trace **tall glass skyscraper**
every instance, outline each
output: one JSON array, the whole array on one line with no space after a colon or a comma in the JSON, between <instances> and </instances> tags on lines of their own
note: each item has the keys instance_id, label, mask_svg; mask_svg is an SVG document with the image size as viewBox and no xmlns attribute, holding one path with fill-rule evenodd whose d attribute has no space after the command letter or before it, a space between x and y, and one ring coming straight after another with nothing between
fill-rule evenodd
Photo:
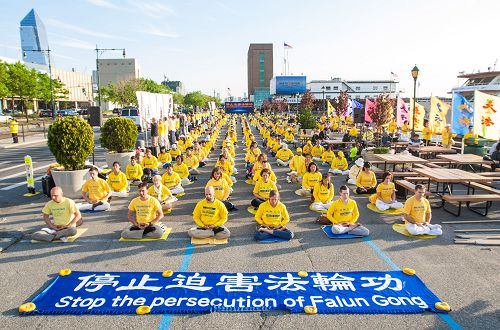
<instances>
[{"instance_id":1,"label":"tall glass skyscraper","mask_svg":"<svg viewBox=\"0 0 500 330\"><path fill-rule=\"evenodd\" d=\"M47 35L44 25L37 13L33 9L21 20L20 25L21 49L22 49L25 63L26 62L34 63L46 66L48 65L48 56L47 52L26 51L29 50L49 50ZM25 50L26 52L24 57Z\"/></svg>"}]
</instances>

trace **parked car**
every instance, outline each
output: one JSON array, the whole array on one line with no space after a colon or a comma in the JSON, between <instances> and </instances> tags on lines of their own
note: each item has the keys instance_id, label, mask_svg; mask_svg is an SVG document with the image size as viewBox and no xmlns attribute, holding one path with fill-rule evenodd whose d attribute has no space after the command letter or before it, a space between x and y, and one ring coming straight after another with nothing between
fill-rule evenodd
<instances>
[{"instance_id":1,"label":"parked car","mask_svg":"<svg viewBox=\"0 0 500 330\"><path fill-rule=\"evenodd\" d=\"M121 117L128 118L132 119L140 131L142 131L142 120L141 118L139 109L138 109L134 107L126 107L121 109Z\"/></svg>"},{"instance_id":2,"label":"parked car","mask_svg":"<svg viewBox=\"0 0 500 330\"><path fill-rule=\"evenodd\" d=\"M82 116L87 116L88 114L88 109L79 109L78 108L77 113Z\"/></svg>"},{"instance_id":3,"label":"parked car","mask_svg":"<svg viewBox=\"0 0 500 330\"><path fill-rule=\"evenodd\" d=\"M12 116L8 115L1 115L0 113L0 122L8 122L11 118L12 120Z\"/></svg>"},{"instance_id":4,"label":"parked car","mask_svg":"<svg viewBox=\"0 0 500 330\"><path fill-rule=\"evenodd\" d=\"M52 117L52 110L48 109L44 109L39 111L39 117Z\"/></svg>"},{"instance_id":5,"label":"parked car","mask_svg":"<svg viewBox=\"0 0 500 330\"><path fill-rule=\"evenodd\" d=\"M66 116L77 116L78 114L77 112L72 109L62 109L64 110L59 110L57 111L57 115Z\"/></svg>"},{"instance_id":6,"label":"parked car","mask_svg":"<svg viewBox=\"0 0 500 330\"><path fill-rule=\"evenodd\" d=\"M121 109L119 108L114 108L112 111L113 114L118 114L118 116L121 112Z\"/></svg>"}]
</instances>

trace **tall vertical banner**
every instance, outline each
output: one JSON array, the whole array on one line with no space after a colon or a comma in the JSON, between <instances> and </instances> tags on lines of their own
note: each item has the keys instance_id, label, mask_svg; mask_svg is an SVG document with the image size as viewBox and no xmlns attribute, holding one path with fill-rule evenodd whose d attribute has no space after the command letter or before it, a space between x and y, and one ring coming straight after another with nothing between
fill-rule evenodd
<instances>
[{"instance_id":1,"label":"tall vertical banner","mask_svg":"<svg viewBox=\"0 0 500 330\"><path fill-rule=\"evenodd\" d=\"M136 94L138 101L139 109L142 117L148 121L150 121L153 117L157 119L162 118L168 116L173 113L173 102L172 95L168 94L150 93L149 92L137 91Z\"/></svg>"},{"instance_id":2,"label":"tall vertical banner","mask_svg":"<svg viewBox=\"0 0 500 330\"><path fill-rule=\"evenodd\" d=\"M474 93L474 134L478 134L478 135L488 139L498 140L500 136L500 98L492 95L481 92L476 90Z\"/></svg>"},{"instance_id":3,"label":"tall vertical banner","mask_svg":"<svg viewBox=\"0 0 500 330\"><path fill-rule=\"evenodd\" d=\"M454 92L452 100L452 133L463 136L468 130L468 126L473 125L474 115L474 109L472 105L461 95Z\"/></svg>"},{"instance_id":4,"label":"tall vertical banner","mask_svg":"<svg viewBox=\"0 0 500 330\"><path fill-rule=\"evenodd\" d=\"M327 116L330 117L334 116L335 112L335 110L330 101L328 100L326 100L327 104Z\"/></svg>"},{"instance_id":5,"label":"tall vertical banner","mask_svg":"<svg viewBox=\"0 0 500 330\"><path fill-rule=\"evenodd\" d=\"M398 127L402 127L405 121L411 121L410 114L407 105L402 98L398 97L396 102L397 108L396 114L397 118L397 125Z\"/></svg>"},{"instance_id":6,"label":"tall vertical banner","mask_svg":"<svg viewBox=\"0 0 500 330\"><path fill-rule=\"evenodd\" d=\"M353 120L354 118L354 109L361 109L363 108L363 104L354 99L353 99L351 103L351 107L349 107L348 112L348 117L350 116Z\"/></svg>"},{"instance_id":7,"label":"tall vertical banner","mask_svg":"<svg viewBox=\"0 0 500 330\"><path fill-rule=\"evenodd\" d=\"M417 102L415 102L415 110L413 108L414 105L413 98L410 98L410 117L409 122L411 127L415 126L415 131L420 131L424 128L423 121L424 123L425 112L425 108ZM415 111L415 115L413 118L413 116L414 111Z\"/></svg>"},{"instance_id":8,"label":"tall vertical banner","mask_svg":"<svg viewBox=\"0 0 500 330\"><path fill-rule=\"evenodd\" d=\"M371 100L367 98L365 101L365 122L370 123L373 121L369 114L369 111L374 111L370 109L375 109L376 107L376 102Z\"/></svg>"},{"instance_id":9,"label":"tall vertical banner","mask_svg":"<svg viewBox=\"0 0 500 330\"><path fill-rule=\"evenodd\" d=\"M446 125L446 116L451 106L434 96L431 97L431 102L429 118L429 126L432 132L437 133L441 133Z\"/></svg>"}]
</instances>

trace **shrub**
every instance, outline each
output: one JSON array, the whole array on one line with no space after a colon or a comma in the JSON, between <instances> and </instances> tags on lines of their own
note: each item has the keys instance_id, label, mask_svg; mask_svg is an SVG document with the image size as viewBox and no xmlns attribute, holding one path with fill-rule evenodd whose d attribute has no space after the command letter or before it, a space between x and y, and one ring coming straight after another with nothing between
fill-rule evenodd
<instances>
[{"instance_id":1,"label":"shrub","mask_svg":"<svg viewBox=\"0 0 500 330\"><path fill-rule=\"evenodd\" d=\"M317 121L316 123L316 118L312 113L312 112L311 108L300 108L298 116L298 120L300 124L300 128L303 129L311 129L315 127L316 127Z\"/></svg>"},{"instance_id":2,"label":"shrub","mask_svg":"<svg viewBox=\"0 0 500 330\"><path fill-rule=\"evenodd\" d=\"M107 120L101 128L101 134L100 141L102 147L115 152L120 153L134 150L138 134L137 127L132 119L128 118L115 117Z\"/></svg>"},{"instance_id":3,"label":"shrub","mask_svg":"<svg viewBox=\"0 0 500 330\"><path fill-rule=\"evenodd\" d=\"M49 127L48 134L48 145L50 150L55 157L57 162L64 166L65 170L76 170L83 169L85 162L92 152L94 145L94 136L92 128L88 123L81 118L77 117L69 116L56 121Z\"/></svg>"},{"instance_id":4,"label":"shrub","mask_svg":"<svg viewBox=\"0 0 500 330\"><path fill-rule=\"evenodd\" d=\"M386 147L376 147L378 148L374 148L373 151L374 154L388 154L390 152L390 148Z\"/></svg>"}]
</instances>

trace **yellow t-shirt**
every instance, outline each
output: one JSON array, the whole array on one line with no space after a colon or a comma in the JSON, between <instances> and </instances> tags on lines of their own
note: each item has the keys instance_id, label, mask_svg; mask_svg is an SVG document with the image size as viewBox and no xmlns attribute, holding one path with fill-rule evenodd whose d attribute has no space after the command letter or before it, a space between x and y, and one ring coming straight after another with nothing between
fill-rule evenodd
<instances>
[{"instance_id":1,"label":"yellow t-shirt","mask_svg":"<svg viewBox=\"0 0 500 330\"><path fill-rule=\"evenodd\" d=\"M221 177L219 180L211 179L207 182L206 187L211 186L214 188L215 194L215 198L222 201L227 199L230 193L230 187L225 179Z\"/></svg>"},{"instance_id":2,"label":"yellow t-shirt","mask_svg":"<svg viewBox=\"0 0 500 330\"><path fill-rule=\"evenodd\" d=\"M259 179L255 185L253 190L254 191L252 192L257 194L261 197L266 199L269 198L269 194L271 190L278 190L276 184L270 178L267 183L263 181L265 180Z\"/></svg>"},{"instance_id":3,"label":"yellow t-shirt","mask_svg":"<svg viewBox=\"0 0 500 330\"><path fill-rule=\"evenodd\" d=\"M353 224L356 222L359 216L359 213L357 205L355 201L350 198L346 204L339 198L334 202L332 203L327 212L327 218L334 224L343 222L347 222Z\"/></svg>"},{"instance_id":4,"label":"yellow t-shirt","mask_svg":"<svg viewBox=\"0 0 500 330\"><path fill-rule=\"evenodd\" d=\"M422 130L423 139L427 140L431 140L432 138L432 130L430 128L426 127L425 126Z\"/></svg>"},{"instance_id":5,"label":"yellow t-shirt","mask_svg":"<svg viewBox=\"0 0 500 330\"><path fill-rule=\"evenodd\" d=\"M395 186L393 182L389 182L388 184L384 184L383 182L378 185L376 189L377 193L380 193L382 201L388 203L392 201L392 196L395 190Z\"/></svg>"},{"instance_id":6,"label":"yellow t-shirt","mask_svg":"<svg viewBox=\"0 0 500 330\"><path fill-rule=\"evenodd\" d=\"M396 132L397 128L397 122L393 121L391 121L388 125L388 131L389 133L393 133Z\"/></svg>"},{"instance_id":7,"label":"yellow t-shirt","mask_svg":"<svg viewBox=\"0 0 500 330\"><path fill-rule=\"evenodd\" d=\"M181 180L180 176L177 173L173 172L170 176L166 171L162 176L162 183L170 189L176 187L181 181Z\"/></svg>"},{"instance_id":8,"label":"yellow t-shirt","mask_svg":"<svg viewBox=\"0 0 500 330\"><path fill-rule=\"evenodd\" d=\"M173 159L179 155L181 154L181 150L179 148L173 149L172 147L169 152L171 156Z\"/></svg>"},{"instance_id":9,"label":"yellow t-shirt","mask_svg":"<svg viewBox=\"0 0 500 330\"><path fill-rule=\"evenodd\" d=\"M157 199L150 196L145 202L139 197L134 198L129 204L128 209L132 211L135 211L136 215L136 223L149 223L153 221L156 217L156 212L162 209L160 203Z\"/></svg>"},{"instance_id":10,"label":"yellow t-shirt","mask_svg":"<svg viewBox=\"0 0 500 330\"><path fill-rule=\"evenodd\" d=\"M289 149L283 150L285 149L281 149L277 152L276 157L277 158L281 160L286 162L287 161L293 157L293 152Z\"/></svg>"},{"instance_id":11,"label":"yellow t-shirt","mask_svg":"<svg viewBox=\"0 0 500 330\"><path fill-rule=\"evenodd\" d=\"M153 197L159 200L160 202L172 196L172 194L168 188L164 185L162 184L160 188L161 199L159 196L156 190L154 185L150 186L148 189L148 194Z\"/></svg>"},{"instance_id":12,"label":"yellow t-shirt","mask_svg":"<svg viewBox=\"0 0 500 330\"><path fill-rule=\"evenodd\" d=\"M104 198L111 190L111 189L107 182L101 178L97 178L95 181L92 179L87 180L84 184L81 191L89 194L89 199L92 200L100 200Z\"/></svg>"},{"instance_id":13,"label":"yellow t-shirt","mask_svg":"<svg viewBox=\"0 0 500 330\"><path fill-rule=\"evenodd\" d=\"M367 173L363 171L361 171L358 175L356 179L356 186L359 187L375 187L377 183L376 177L374 172L371 171Z\"/></svg>"},{"instance_id":14,"label":"yellow t-shirt","mask_svg":"<svg viewBox=\"0 0 500 330\"><path fill-rule=\"evenodd\" d=\"M448 145L450 142L451 136L451 132L446 130L443 130L442 133L442 144L444 145Z\"/></svg>"},{"instance_id":15,"label":"yellow t-shirt","mask_svg":"<svg viewBox=\"0 0 500 330\"><path fill-rule=\"evenodd\" d=\"M188 178L189 174L189 170L186 164L185 163L181 163L179 166L177 163L174 163L173 166L172 166L175 173L179 174L179 175L181 179L186 178Z\"/></svg>"},{"instance_id":16,"label":"yellow t-shirt","mask_svg":"<svg viewBox=\"0 0 500 330\"><path fill-rule=\"evenodd\" d=\"M136 165L134 165L128 164L126 168L126 175L127 179L134 179L141 180L143 173L142 167L140 164L136 163Z\"/></svg>"},{"instance_id":17,"label":"yellow t-shirt","mask_svg":"<svg viewBox=\"0 0 500 330\"><path fill-rule=\"evenodd\" d=\"M171 153L166 152L164 153L160 153L158 156L158 161L162 163L168 163L172 162L172 158L170 154Z\"/></svg>"},{"instance_id":18,"label":"yellow t-shirt","mask_svg":"<svg viewBox=\"0 0 500 330\"><path fill-rule=\"evenodd\" d=\"M317 202L326 203L331 202L334 196L334 189L333 184L330 183L330 187L329 188L321 183L322 182L318 182L314 187L313 192L314 201Z\"/></svg>"},{"instance_id":19,"label":"yellow t-shirt","mask_svg":"<svg viewBox=\"0 0 500 330\"><path fill-rule=\"evenodd\" d=\"M187 155L184 160L184 164L189 168L191 168L195 169L199 167L199 161L197 157L193 155L191 157L187 157Z\"/></svg>"},{"instance_id":20,"label":"yellow t-shirt","mask_svg":"<svg viewBox=\"0 0 500 330\"><path fill-rule=\"evenodd\" d=\"M305 162L305 157L301 155L294 155L291 160L289 164L290 169L293 171L298 171L298 170Z\"/></svg>"},{"instance_id":21,"label":"yellow t-shirt","mask_svg":"<svg viewBox=\"0 0 500 330\"><path fill-rule=\"evenodd\" d=\"M352 127L349 131L349 135L353 137L357 137L358 133L358 131L356 127Z\"/></svg>"},{"instance_id":22,"label":"yellow t-shirt","mask_svg":"<svg viewBox=\"0 0 500 330\"><path fill-rule=\"evenodd\" d=\"M256 170L254 175L252 179L255 182L259 181L261 178L261 171L263 170ZM275 171L270 170L269 177L271 181L276 182L277 180L277 178L274 172Z\"/></svg>"},{"instance_id":23,"label":"yellow t-shirt","mask_svg":"<svg viewBox=\"0 0 500 330\"><path fill-rule=\"evenodd\" d=\"M113 173L115 172L110 172L108 176L107 181L110 186L112 190L118 192L126 190L127 186L127 179L126 175L122 172L121 171L117 174Z\"/></svg>"},{"instance_id":24,"label":"yellow t-shirt","mask_svg":"<svg viewBox=\"0 0 500 330\"><path fill-rule=\"evenodd\" d=\"M410 130L410 125L408 124L403 124L402 128L402 132L405 134L409 134L408 133Z\"/></svg>"},{"instance_id":25,"label":"yellow t-shirt","mask_svg":"<svg viewBox=\"0 0 500 330\"><path fill-rule=\"evenodd\" d=\"M324 151L324 147L320 145L320 146L315 145L312 149L311 152L312 156L315 157L321 157Z\"/></svg>"},{"instance_id":26,"label":"yellow t-shirt","mask_svg":"<svg viewBox=\"0 0 500 330\"><path fill-rule=\"evenodd\" d=\"M348 166L347 159L344 157L340 158L336 157L336 158L332 160L331 168L334 169L342 170L343 171L347 170Z\"/></svg>"},{"instance_id":27,"label":"yellow t-shirt","mask_svg":"<svg viewBox=\"0 0 500 330\"><path fill-rule=\"evenodd\" d=\"M335 158L335 154L334 151L326 150L322 155L322 162L330 163L331 164L333 159Z\"/></svg>"},{"instance_id":28,"label":"yellow t-shirt","mask_svg":"<svg viewBox=\"0 0 500 330\"><path fill-rule=\"evenodd\" d=\"M303 153L306 154L311 154L312 148L313 148L312 144L308 143L305 145L304 145L303 149Z\"/></svg>"},{"instance_id":29,"label":"yellow t-shirt","mask_svg":"<svg viewBox=\"0 0 500 330\"><path fill-rule=\"evenodd\" d=\"M73 215L76 213L77 209L73 200L63 197L63 200L59 203L52 200L46 203L42 210L42 213L53 216L53 221L54 225L60 226L62 225L66 225L73 219Z\"/></svg>"},{"instance_id":30,"label":"yellow t-shirt","mask_svg":"<svg viewBox=\"0 0 500 330\"><path fill-rule=\"evenodd\" d=\"M431 209L429 201L427 199L423 198L419 201L416 200L415 196L412 196L406 201L402 212L411 216L413 220L419 223L425 223L425 214L431 214Z\"/></svg>"},{"instance_id":31,"label":"yellow t-shirt","mask_svg":"<svg viewBox=\"0 0 500 330\"><path fill-rule=\"evenodd\" d=\"M319 182L321 182L322 176L320 172L316 172L312 173L311 172L307 172L303 175L302 182L302 187L306 189L311 189Z\"/></svg>"},{"instance_id":32,"label":"yellow t-shirt","mask_svg":"<svg viewBox=\"0 0 500 330\"><path fill-rule=\"evenodd\" d=\"M152 155L151 158L143 157L141 164L142 168L146 168L155 169L159 167L158 161L156 157Z\"/></svg>"},{"instance_id":33,"label":"yellow t-shirt","mask_svg":"<svg viewBox=\"0 0 500 330\"><path fill-rule=\"evenodd\" d=\"M195 224L199 227L210 226L222 226L227 220L228 216L228 212L224 204L220 200L215 199L213 203L209 203L206 199L204 199L197 203L193 212L193 216Z\"/></svg>"},{"instance_id":34,"label":"yellow t-shirt","mask_svg":"<svg viewBox=\"0 0 500 330\"><path fill-rule=\"evenodd\" d=\"M268 200L260 205L255 215L255 219L257 223L269 226L277 227L281 226L285 226L289 221L289 215L285 205L279 201L276 207L272 207Z\"/></svg>"}]
</instances>

